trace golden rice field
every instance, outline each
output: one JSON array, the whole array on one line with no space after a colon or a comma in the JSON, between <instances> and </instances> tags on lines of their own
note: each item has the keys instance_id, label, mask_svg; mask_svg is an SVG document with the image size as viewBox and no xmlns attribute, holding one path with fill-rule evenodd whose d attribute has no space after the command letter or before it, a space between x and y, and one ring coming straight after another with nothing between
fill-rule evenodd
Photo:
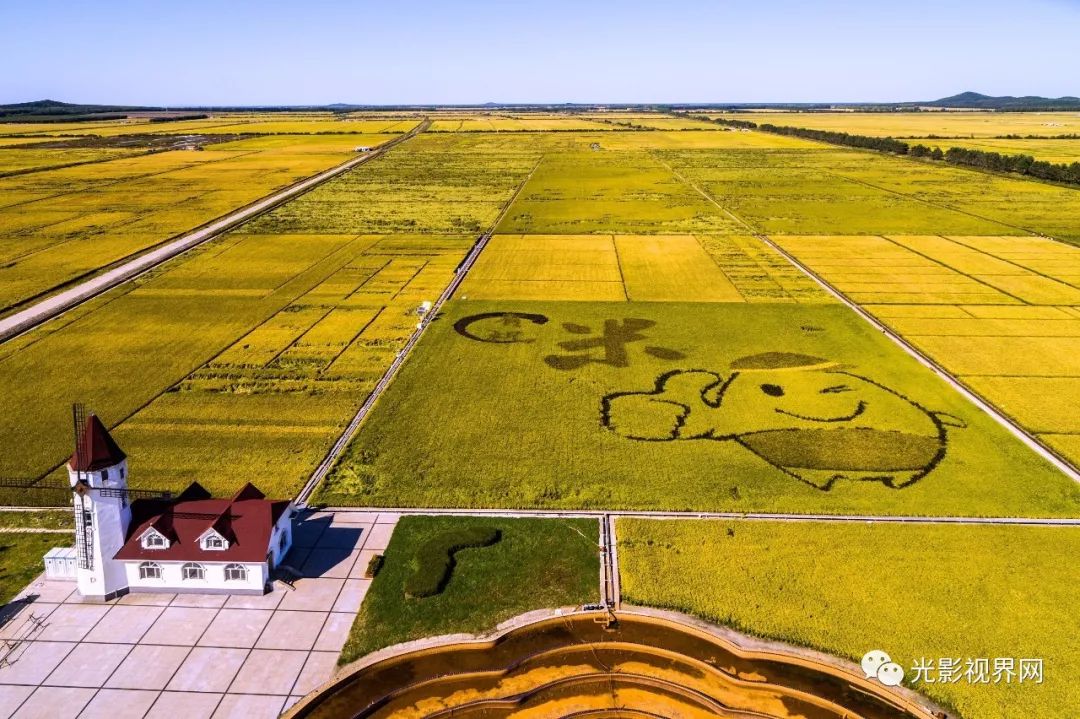
<instances>
[{"instance_id":1,"label":"golden rice field","mask_svg":"<svg viewBox=\"0 0 1080 719\"><path fill-rule=\"evenodd\" d=\"M30 171L37 171L73 165L117 159L141 154L142 151L133 149L55 149L37 150L33 149L5 150L0 146L0 177Z\"/></svg>"},{"instance_id":2,"label":"golden rice field","mask_svg":"<svg viewBox=\"0 0 1080 719\"><path fill-rule=\"evenodd\" d=\"M608 233L645 234L703 233L708 234L737 234L742 228L721 211L676 177L668 167L647 152L633 150L612 152L598 151L547 153L498 229L502 233L558 234Z\"/></svg>"},{"instance_id":3,"label":"golden rice field","mask_svg":"<svg viewBox=\"0 0 1080 719\"><path fill-rule=\"evenodd\" d=\"M430 132L526 132L549 131L599 131L615 129L584 117L564 116L533 117L529 116L509 116L500 114L488 117L447 117L436 119L430 128Z\"/></svg>"},{"instance_id":4,"label":"golden rice field","mask_svg":"<svg viewBox=\"0 0 1080 719\"><path fill-rule=\"evenodd\" d=\"M497 235L492 238L460 289L460 297L478 300L659 301L781 302L824 303L834 301L820 286L756 238L743 236L643 235Z\"/></svg>"},{"instance_id":5,"label":"golden rice field","mask_svg":"<svg viewBox=\"0 0 1080 719\"><path fill-rule=\"evenodd\" d=\"M463 290L426 334L346 450L316 499L336 506L605 509L985 516L1074 516L1080 507L1080 489L844 305L727 302L473 300Z\"/></svg>"},{"instance_id":6,"label":"golden rice field","mask_svg":"<svg viewBox=\"0 0 1080 719\"><path fill-rule=\"evenodd\" d=\"M379 158L370 164L375 172L351 172L333 179L319 188L246 225L242 231L270 234L296 232L339 233L357 232L368 233L393 232L449 234L470 233L476 235L488 228L518 185L536 166L542 151L532 143L522 142L511 135L422 133L408 142L407 146Z\"/></svg>"},{"instance_id":7,"label":"golden rice field","mask_svg":"<svg viewBox=\"0 0 1080 719\"><path fill-rule=\"evenodd\" d=\"M399 117L359 118L331 113L222 113L201 119L154 122L138 117L120 120L61 123L0 123L0 135L58 136L89 135L104 137L140 133L167 134L215 134L220 133L301 134L336 133L361 134L404 133L416 125L420 119Z\"/></svg>"},{"instance_id":8,"label":"golden rice field","mask_svg":"<svg viewBox=\"0 0 1080 719\"><path fill-rule=\"evenodd\" d=\"M329 141L305 136L261 138L209 146L201 152L172 151L131 156L132 151L98 150L42 150L40 156L68 157L71 153L116 153L114 160L0 178L0 311L195 228L285 186L352 158L357 143L379 144L391 135L363 135ZM14 162L33 149L0 150L0 164Z\"/></svg>"},{"instance_id":9,"label":"golden rice field","mask_svg":"<svg viewBox=\"0 0 1080 719\"><path fill-rule=\"evenodd\" d=\"M813 112L755 112L745 113L706 113L711 117L748 120L759 123L768 123L780 126L792 126L885 137L908 138L924 138L930 136L945 138L991 138L1011 134L1049 136L1080 134L1080 112L927 112L905 113Z\"/></svg>"},{"instance_id":10,"label":"golden rice field","mask_svg":"<svg viewBox=\"0 0 1080 719\"><path fill-rule=\"evenodd\" d=\"M291 496L302 486L417 326L419 304L438 298L481 233L495 232L458 290L431 325L313 499L338 505L702 510L881 515L1080 517L1080 488L770 246L769 238L1065 457L1080 462L1080 249L1032 233L1080 244L1080 191L646 112L438 112L431 128L374 160L1 346L0 477L56 481L70 449L70 403L78 399L99 412L129 456L132 486L176 490L195 480L223 496L250 479L272 495ZM618 527L625 599L686 611L751 632L858 659L869 636L899 658L1023 653L1047 658L1047 681L1039 687L913 686L972 719L1010 715L1052 717L1077 703L1069 563L1078 537L1072 528L1048 527L622 520ZM0 178L0 307L7 307L163 240L403 133L425 119L416 113L227 113L200 120L0 125L0 172L31 171ZM874 124L865 134L957 134L982 144L998 133L1072 133L1080 115L922 113L906 115L753 115L758 122L835 121ZM112 138L146 133L227 135L201 152L6 147L62 136ZM448 604L473 630L537 603L511 604L470 579ZM5 502L67 503L67 493L4 492ZM418 632L452 626L408 610ZM1045 153L1072 141L1028 141ZM595 587L595 568L572 579Z\"/></svg>"},{"instance_id":11,"label":"golden rice field","mask_svg":"<svg viewBox=\"0 0 1080 719\"><path fill-rule=\"evenodd\" d=\"M1020 154L1029 155L1039 160L1057 164L1070 164L1080 161L1080 139L980 139L976 140L964 139L951 139L940 141L927 141L929 146L940 146L944 149L951 147L969 148L989 152L994 152L1004 155L1013 155Z\"/></svg>"},{"instance_id":12,"label":"golden rice field","mask_svg":"<svg viewBox=\"0 0 1080 719\"><path fill-rule=\"evenodd\" d=\"M802 147L750 150L729 153L722 150L667 150L654 153L756 231L768 234L826 235L904 234L909 235L1005 235L1042 234L1080 244L1080 225L1073 219L1080 210L1080 193L1075 189L864 151L850 150L805 142Z\"/></svg>"},{"instance_id":13,"label":"golden rice field","mask_svg":"<svg viewBox=\"0 0 1080 719\"><path fill-rule=\"evenodd\" d=\"M1080 661L1074 639L1080 629L1080 618L1074 610L1075 556L1080 550L1080 529L1073 527L927 526L873 524L740 521L657 521L620 519L616 528L624 602L674 608L757 635L824 650L855 662L872 649L884 650L905 669L905 685L953 709L966 719L998 719L1005 717L1073 718L1077 704ZM1043 681L1019 683L1017 675L967 679L963 673L968 661L1012 657L1014 671L1022 657L1043 659ZM959 661L962 675L941 682L941 659ZM919 659L933 663L928 682L911 670Z\"/></svg>"},{"instance_id":14,"label":"golden rice field","mask_svg":"<svg viewBox=\"0 0 1080 719\"><path fill-rule=\"evenodd\" d=\"M586 115L591 120L611 125L619 129L642 130L710 130L714 128L709 123L698 119L686 117L677 117L653 114L631 113L618 113L599 112Z\"/></svg>"},{"instance_id":15,"label":"golden rice field","mask_svg":"<svg viewBox=\"0 0 1080 719\"><path fill-rule=\"evenodd\" d=\"M460 145L434 135L424 144L411 142L306 194L301 208L292 202L233 232L212 241L26 335L0 345L0 387L13 402L0 419L0 433L19 443L19 450L0 458L0 476L31 479L47 475L60 465L69 449L69 404L79 398L100 413L132 455L132 481L145 486L167 485L174 488L195 479L225 494L255 473L269 473L266 490L285 495L297 490L415 327L418 304L437 298L477 236L452 232L457 224L480 227L487 225L536 163L533 151L509 152L500 139L474 136ZM421 235L412 230L416 217L451 214L455 221ZM207 464L207 447L226 460ZM320 212L328 204L336 209L331 217ZM280 229L257 232L254 224ZM432 163L441 166L441 173L428 172ZM366 214L370 207L380 208L376 217ZM402 198L406 185L415 194Z\"/></svg>"},{"instance_id":16,"label":"golden rice field","mask_svg":"<svg viewBox=\"0 0 1080 719\"><path fill-rule=\"evenodd\" d=\"M872 314L1073 463L1080 463L1080 336L1080 249L1040 237L900 236L858 237L777 237L773 240L829 283Z\"/></svg>"},{"instance_id":17,"label":"golden rice field","mask_svg":"<svg viewBox=\"0 0 1080 719\"><path fill-rule=\"evenodd\" d=\"M180 490L195 475L214 493L227 493L253 475L266 477L266 491L289 495L303 482L413 332L420 303L437 298L472 243L472 238L445 236L275 236L236 236L236 240L262 255L270 248L292 248L298 243L333 243L340 246L323 266L326 276L124 421L114 435L138 461L140 483ZM191 292L199 270L192 268L190 273L174 273L172 282L142 289L146 299L163 304ZM226 251L215 259L221 267L239 260ZM207 452L216 458L212 474L202 467ZM204 291L209 300L230 290Z\"/></svg>"}]
</instances>

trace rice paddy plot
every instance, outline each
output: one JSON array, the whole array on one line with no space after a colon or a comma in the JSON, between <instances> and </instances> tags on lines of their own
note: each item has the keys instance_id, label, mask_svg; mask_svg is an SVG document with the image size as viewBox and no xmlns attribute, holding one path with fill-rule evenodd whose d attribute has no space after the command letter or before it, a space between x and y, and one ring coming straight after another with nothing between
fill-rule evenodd
<instances>
[{"instance_id":1,"label":"rice paddy plot","mask_svg":"<svg viewBox=\"0 0 1080 719\"><path fill-rule=\"evenodd\" d=\"M1080 279L1076 273L1080 257L1079 248L1039 237L901 236L877 237L776 237L772 238L805 265L949 371L953 375L1074 464L1080 463L1080 429L1072 418L1080 399Z\"/></svg>"},{"instance_id":2,"label":"rice paddy plot","mask_svg":"<svg viewBox=\"0 0 1080 719\"><path fill-rule=\"evenodd\" d=\"M783 126L792 126L883 137L910 138L925 138L932 135L941 138L992 138L1010 134L1050 136L1080 134L1080 112L932 112L898 113L818 112L809 113L787 112L753 112L749 113L708 113L712 117L747 120Z\"/></svg>"},{"instance_id":3,"label":"rice paddy plot","mask_svg":"<svg viewBox=\"0 0 1080 719\"><path fill-rule=\"evenodd\" d=\"M770 234L842 235L976 235L999 236L1038 233L1072 242L1080 242L1080 230L1073 218L1080 212L1080 193L1074 189L936 164L924 163L868 151L807 149L660 151L656 154L709 192L711 196L758 231Z\"/></svg>"},{"instance_id":4,"label":"rice paddy plot","mask_svg":"<svg viewBox=\"0 0 1080 719\"><path fill-rule=\"evenodd\" d=\"M315 193L309 193L245 225L242 231L258 233L322 232L327 233L481 233L493 223L503 205L536 164L540 156L532 144L490 135L424 134L361 167L327 182Z\"/></svg>"},{"instance_id":5,"label":"rice paddy plot","mask_svg":"<svg viewBox=\"0 0 1080 719\"><path fill-rule=\"evenodd\" d=\"M869 650L884 650L905 669L905 685L951 707L962 717L1073 717L1080 685L1080 657L1073 647L1080 620L1071 609L1075 571L1072 559L1080 549L1080 527L968 526L739 521L652 521L626 518L616 522L622 588L625 602L673 608L756 635L828 652L856 662ZM1020 660L1042 659L1042 680L1019 681ZM989 664L985 679L968 669L981 658ZM953 661L959 666L956 680L941 675ZM992 679L995 658L1001 657L998 682ZM926 668L920 677L912 668L921 660Z\"/></svg>"},{"instance_id":6,"label":"rice paddy plot","mask_svg":"<svg viewBox=\"0 0 1080 719\"><path fill-rule=\"evenodd\" d=\"M757 238L728 236L700 238L690 235L496 235L491 239L459 291L458 296L475 300L492 299L617 301L788 302L832 302L831 298L813 281Z\"/></svg>"},{"instance_id":7,"label":"rice paddy plot","mask_svg":"<svg viewBox=\"0 0 1080 719\"><path fill-rule=\"evenodd\" d=\"M863 166L873 161L874 155L840 150L763 150L734 151L665 151L659 155L707 191L716 200L759 231L769 234L867 234L893 232L911 234L946 230L960 234L1006 234L1010 228L998 223L957 212L948 208L929 205L919 200L875 185Z\"/></svg>"},{"instance_id":8,"label":"rice paddy plot","mask_svg":"<svg viewBox=\"0 0 1080 719\"><path fill-rule=\"evenodd\" d=\"M729 217L676 177L669 169L645 152L626 151L610 152L595 151L577 152L565 151L546 155L496 230L502 233L569 234L599 233L660 234L699 232L722 234L737 233L741 228Z\"/></svg>"},{"instance_id":9,"label":"rice paddy plot","mask_svg":"<svg viewBox=\"0 0 1080 719\"><path fill-rule=\"evenodd\" d=\"M987 152L994 152L1004 155L1015 155L1020 154L1032 156L1037 160L1057 164L1071 164L1080 161L1080 142L1076 138L1068 139L989 139L974 140L950 138L946 140L929 140L924 143L930 146L937 146L945 150L952 147L970 148Z\"/></svg>"},{"instance_id":10,"label":"rice paddy plot","mask_svg":"<svg viewBox=\"0 0 1080 719\"><path fill-rule=\"evenodd\" d=\"M796 148L806 150L830 151L830 146L811 142L798 138L761 132L705 128L699 131L660 130L645 132L587 133L583 132L570 134L566 137L576 149L598 152L626 150L650 151L657 150L730 150L776 148Z\"/></svg>"},{"instance_id":11,"label":"rice paddy plot","mask_svg":"<svg viewBox=\"0 0 1080 719\"><path fill-rule=\"evenodd\" d=\"M0 148L0 176L49 169L71 165L105 161L129 156L141 152L137 150L113 149L87 149L49 150Z\"/></svg>"},{"instance_id":12,"label":"rice paddy plot","mask_svg":"<svg viewBox=\"0 0 1080 719\"><path fill-rule=\"evenodd\" d=\"M239 147L230 151L219 145L200 152L172 151L124 157L96 163L0 178L0 195L10 202L0 209L0 228L5 240L0 252L0 311L195 228L274 191L354 157L351 147L323 144L317 151L305 137L292 142L278 137L279 142L261 147ZM43 151L62 157L71 152L114 152L101 150L80 151L57 149ZM0 152L33 152L26 149Z\"/></svg>"},{"instance_id":13,"label":"rice paddy plot","mask_svg":"<svg viewBox=\"0 0 1080 719\"><path fill-rule=\"evenodd\" d=\"M417 306L438 296L473 243L471 236L246 235L231 233L0 348L0 370L5 395L13 402L0 420L0 430L20 447L4 456L0 475L32 479L59 467L68 448L70 401L78 397L100 412L132 459L132 485L180 489L195 478L219 494L259 473L270 492L286 496L297 490L415 328ZM38 383L21 381L28 376L40 378Z\"/></svg>"},{"instance_id":14,"label":"rice paddy plot","mask_svg":"<svg viewBox=\"0 0 1080 719\"><path fill-rule=\"evenodd\" d=\"M564 115L554 116L499 116L471 116L438 118L432 124L430 132L454 132L458 133L479 132L539 132L562 131L602 131L613 129L600 122L581 117Z\"/></svg>"},{"instance_id":15,"label":"rice paddy plot","mask_svg":"<svg viewBox=\"0 0 1080 719\"><path fill-rule=\"evenodd\" d=\"M338 505L485 507L605 508L957 515L1074 515L1080 508L1080 488L843 306L727 303L452 301L423 339L331 473L316 500Z\"/></svg>"},{"instance_id":16,"label":"rice paddy plot","mask_svg":"<svg viewBox=\"0 0 1080 719\"><path fill-rule=\"evenodd\" d=\"M628 298L633 301L668 301L741 302L743 297L693 236L623 236L613 238Z\"/></svg>"},{"instance_id":17,"label":"rice paddy plot","mask_svg":"<svg viewBox=\"0 0 1080 719\"><path fill-rule=\"evenodd\" d=\"M682 117L653 113L609 113L605 112L586 115L594 121L607 124L619 129L636 130L673 130L677 131L696 130L708 131L712 129L711 125L705 121L689 117Z\"/></svg>"}]
</instances>

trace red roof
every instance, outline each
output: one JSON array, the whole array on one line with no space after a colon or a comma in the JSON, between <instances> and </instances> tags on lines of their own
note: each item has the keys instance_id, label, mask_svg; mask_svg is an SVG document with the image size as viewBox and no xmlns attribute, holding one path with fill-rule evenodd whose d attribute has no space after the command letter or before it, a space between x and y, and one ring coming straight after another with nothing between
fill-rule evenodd
<instances>
[{"instance_id":1,"label":"red roof","mask_svg":"<svg viewBox=\"0 0 1080 719\"><path fill-rule=\"evenodd\" d=\"M132 504L133 518L126 542L114 557L119 560L202 561L219 562L260 562L264 560L270 546L273 528L290 504L290 500L269 500L249 482L232 499L183 499L185 495L199 496L199 492L185 491L177 501L165 504L160 500L140 500ZM170 547L163 549L142 548L141 537L151 526L170 540ZM199 541L211 527L230 543L225 550L204 549Z\"/></svg>"},{"instance_id":2,"label":"red roof","mask_svg":"<svg viewBox=\"0 0 1080 719\"><path fill-rule=\"evenodd\" d=\"M126 458L125 454L119 447L96 415L90 414L82 431L80 446L85 450L81 453L76 449L69 461L69 466L76 471L95 471L118 464Z\"/></svg>"}]
</instances>

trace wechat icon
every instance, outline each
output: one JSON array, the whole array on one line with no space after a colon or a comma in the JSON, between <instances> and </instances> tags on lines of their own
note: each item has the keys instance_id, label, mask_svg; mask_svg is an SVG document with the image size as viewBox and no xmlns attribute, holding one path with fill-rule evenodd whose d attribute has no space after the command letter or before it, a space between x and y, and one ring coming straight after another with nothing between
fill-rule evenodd
<instances>
[{"instance_id":1,"label":"wechat icon","mask_svg":"<svg viewBox=\"0 0 1080 719\"><path fill-rule=\"evenodd\" d=\"M866 678L874 678L886 686L899 686L904 679L904 669L898 664L892 661L891 657L886 652L879 650L871 650L862 657L861 666Z\"/></svg>"}]
</instances>

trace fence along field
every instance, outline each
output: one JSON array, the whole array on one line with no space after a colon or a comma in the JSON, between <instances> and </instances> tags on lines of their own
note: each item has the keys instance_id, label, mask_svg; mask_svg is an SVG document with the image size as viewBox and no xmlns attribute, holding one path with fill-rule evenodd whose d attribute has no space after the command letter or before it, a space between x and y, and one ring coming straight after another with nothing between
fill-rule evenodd
<instances>
[{"instance_id":1,"label":"fence along field","mask_svg":"<svg viewBox=\"0 0 1080 719\"><path fill-rule=\"evenodd\" d=\"M476 237L455 229L488 224L539 158L527 145L517 151L479 137L441 137L420 144L421 137L304 195L304 212L289 203L258 220L265 232L234 231L15 340L0 345L0 382L12 409L0 417L0 432L20 447L0 458L0 476L37 478L59 466L69 448L69 403L80 398L101 413L132 457L132 481L143 486L181 486L196 478L213 491L227 494L236 483L266 469L266 491L287 496L300 485L416 324L415 307L438 296ZM332 198L337 214L322 216L323 195ZM206 463L207 445L229 461ZM425 235L411 232L417 217L425 217ZM404 184L414 193L401 203L399 191ZM351 233L332 232L327 223L352 229Z\"/></svg>"},{"instance_id":2,"label":"fence along field","mask_svg":"<svg viewBox=\"0 0 1080 719\"><path fill-rule=\"evenodd\" d=\"M312 142L307 136L271 143L249 140L213 145L201 152L169 151L0 179L0 230L5 240L0 251L0 311L212 220L273 191L354 157L353 147L365 136L356 136L343 142ZM21 149L0 150L0 154L29 152ZM373 142L384 141L388 136L371 137Z\"/></svg>"},{"instance_id":3,"label":"fence along field","mask_svg":"<svg viewBox=\"0 0 1080 719\"><path fill-rule=\"evenodd\" d=\"M935 360L955 376L1077 466L1080 462L1080 362L1080 249L1040 237L887 237L773 237L776 242L809 268Z\"/></svg>"}]
</instances>

